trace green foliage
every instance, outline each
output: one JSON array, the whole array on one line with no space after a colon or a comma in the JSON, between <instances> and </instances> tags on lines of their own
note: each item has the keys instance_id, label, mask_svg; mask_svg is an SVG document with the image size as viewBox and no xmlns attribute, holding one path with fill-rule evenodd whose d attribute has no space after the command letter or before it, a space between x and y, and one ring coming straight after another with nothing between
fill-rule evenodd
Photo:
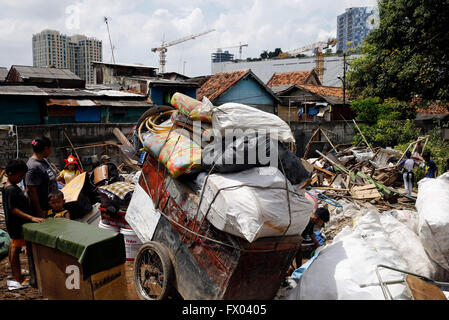
<instances>
[{"instance_id":1,"label":"green foliage","mask_svg":"<svg viewBox=\"0 0 449 320\"><path fill-rule=\"evenodd\" d=\"M265 59L271 59L276 57L279 56L280 52L281 54L282 52L281 48L277 48L273 51L267 52L269 51L265 50L261 53L260 58Z\"/></svg>"},{"instance_id":2,"label":"green foliage","mask_svg":"<svg viewBox=\"0 0 449 320\"><path fill-rule=\"evenodd\" d=\"M356 120L364 122L368 124L359 126L368 143L375 146L392 147L396 145L413 139L419 135L420 131L410 119L415 117L414 112L414 108L403 102L393 99L387 99L382 104L380 98L377 97L373 98L368 98L351 101L351 109L357 113ZM361 145L365 144L360 134L357 130L352 142L357 145Z\"/></svg>"},{"instance_id":3,"label":"green foliage","mask_svg":"<svg viewBox=\"0 0 449 320\"><path fill-rule=\"evenodd\" d=\"M429 100L436 99L449 100L449 61L448 57L449 35L447 28L449 24L449 0L385 0L379 2L380 20L378 28L372 31L363 43L361 50L364 55L351 63L351 69L347 76L347 85L352 97L372 97L377 96L383 99L393 97L403 100L408 101L417 95Z\"/></svg>"}]
</instances>

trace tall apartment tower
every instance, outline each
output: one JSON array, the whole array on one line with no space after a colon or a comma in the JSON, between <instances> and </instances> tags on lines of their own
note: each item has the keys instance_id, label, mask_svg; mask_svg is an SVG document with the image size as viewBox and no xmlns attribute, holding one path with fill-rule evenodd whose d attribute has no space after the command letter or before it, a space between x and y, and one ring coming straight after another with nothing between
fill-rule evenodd
<instances>
[{"instance_id":1,"label":"tall apartment tower","mask_svg":"<svg viewBox=\"0 0 449 320\"><path fill-rule=\"evenodd\" d=\"M54 30L45 30L37 34L33 35L32 41L33 55L33 66L42 67L54 66L56 68L64 68L69 69L88 83L93 83L94 79L92 61L102 61L102 42L94 38L89 38L83 35L67 36Z\"/></svg>"},{"instance_id":2,"label":"tall apartment tower","mask_svg":"<svg viewBox=\"0 0 449 320\"><path fill-rule=\"evenodd\" d=\"M378 6L372 6L370 7L355 7L346 9L345 12L337 17L337 50L340 50L346 53L348 48L355 48L357 53L363 41L362 40L366 38L371 30L377 27L379 19Z\"/></svg>"}]
</instances>

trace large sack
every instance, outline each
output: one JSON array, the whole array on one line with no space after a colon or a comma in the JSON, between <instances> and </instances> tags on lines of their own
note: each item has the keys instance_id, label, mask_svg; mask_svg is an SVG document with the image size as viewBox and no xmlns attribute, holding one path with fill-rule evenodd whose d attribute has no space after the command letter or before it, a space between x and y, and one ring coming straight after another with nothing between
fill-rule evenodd
<instances>
[{"instance_id":1,"label":"large sack","mask_svg":"<svg viewBox=\"0 0 449 320\"><path fill-rule=\"evenodd\" d=\"M418 233L423 245L430 257L444 269L449 270L449 173L446 173L435 179L429 178L425 178L418 183L418 195L416 203L416 207L419 215Z\"/></svg>"},{"instance_id":2,"label":"large sack","mask_svg":"<svg viewBox=\"0 0 449 320\"><path fill-rule=\"evenodd\" d=\"M258 167L237 173L221 174L211 174L203 187L204 194L200 209L203 215L207 214L207 219L218 229L245 239L251 243L261 237L280 236L288 229L286 235L297 235L302 233L308 223L313 211L313 204L305 198L304 191L294 191L288 180L289 195L291 212L291 224L289 214L287 196L285 188L286 179L276 167ZM228 187L234 187L224 190L220 190Z\"/></svg>"},{"instance_id":3,"label":"large sack","mask_svg":"<svg viewBox=\"0 0 449 320\"><path fill-rule=\"evenodd\" d=\"M312 172L307 171L301 160L281 143L264 134L260 135L256 132L251 132L237 137L231 136L217 136L214 141L206 146L202 152L202 167L207 171L218 172L223 173L238 172L255 167L270 166L276 166L287 178L293 185L297 185L301 184L311 176Z\"/></svg>"},{"instance_id":4,"label":"large sack","mask_svg":"<svg viewBox=\"0 0 449 320\"><path fill-rule=\"evenodd\" d=\"M360 287L361 284L379 283L375 270L377 265L382 264L400 269L407 270L407 264L398 251L392 244L388 235L382 227L379 215L375 210L371 210L357 220L356 225L353 230L349 227L345 227L334 239L333 243L317 250L318 256L303 274L298 284L288 297L289 300L342 300L346 299L365 300L384 300L385 298L379 286ZM388 285L394 299L409 299L403 284ZM397 280L401 278L401 274L387 269L380 270L383 281Z\"/></svg>"},{"instance_id":5,"label":"large sack","mask_svg":"<svg viewBox=\"0 0 449 320\"><path fill-rule=\"evenodd\" d=\"M407 271L421 275L433 279L439 278L438 272L439 270L436 265L428 256L418 236L404 224L399 221L392 216L386 213L380 214L380 219L382 226L387 233L393 246L397 249L403 258L407 263Z\"/></svg>"},{"instance_id":6,"label":"large sack","mask_svg":"<svg viewBox=\"0 0 449 320\"><path fill-rule=\"evenodd\" d=\"M277 116L246 105L235 103L226 103L212 110L212 123L214 130L216 130L222 135L227 134L226 129L232 130L239 129L244 131L248 129L257 130L255 131L265 130L274 138L283 142L296 142L290 128L287 123Z\"/></svg>"}]
</instances>

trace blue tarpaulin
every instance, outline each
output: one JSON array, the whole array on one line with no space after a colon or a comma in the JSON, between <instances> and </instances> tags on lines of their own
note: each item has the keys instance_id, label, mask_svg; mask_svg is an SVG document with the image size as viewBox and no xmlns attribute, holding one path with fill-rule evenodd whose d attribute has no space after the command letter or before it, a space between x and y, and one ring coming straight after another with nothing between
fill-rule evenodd
<instances>
[{"instance_id":1,"label":"blue tarpaulin","mask_svg":"<svg viewBox=\"0 0 449 320\"><path fill-rule=\"evenodd\" d=\"M310 106L308 112L308 114L312 116L317 115L319 111L319 107L314 107Z\"/></svg>"},{"instance_id":2,"label":"blue tarpaulin","mask_svg":"<svg viewBox=\"0 0 449 320\"><path fill-rule=\"evenodd\" d=\"M88 106L90 107L76 107L75 110L75 121L78 122L100 122L100 108L98 107Z\"/></svg>"}]
</instances>

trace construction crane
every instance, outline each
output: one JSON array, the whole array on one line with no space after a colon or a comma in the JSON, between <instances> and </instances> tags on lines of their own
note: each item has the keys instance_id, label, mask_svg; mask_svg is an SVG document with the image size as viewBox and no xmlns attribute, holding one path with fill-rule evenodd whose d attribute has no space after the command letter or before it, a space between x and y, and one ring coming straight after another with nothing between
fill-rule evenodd
<instances>
[{"instance_id":1,"label":"construction crane","mask_svg":"<svg viewBox=\"0 0 449 320\"><path fill-rule=\"evenodd\" d=\"M160 59L161 73L165 73L166 57L167 48L174 45L190 40L195 39L195 38L209 33L215 31L215 29L211 29L200 33L187 36L177 40L166 43L167 42L163 41L160 47L152 48L151 51L154 52L158 52L159 50L160 55Z\"/></svg>"},{"instance_id":2,"label":"construction crane","mask_svg":"<svg viewBox=\"0 0 449 320\"><path fill-rule=\"evenodd\" d=\"M315 60L316 66L315 70L321 82L323 82L324 68L324 58L325 54L322 51L330 47L334 47L337 42L337 39L330 39L326 42L317 42L303 47L288 51L287 52L290 56L295 56L301 53L313 50L315 56Z\"/></svg>"},{"instance_id":3,"label":"construction crane","mask_svg":"<svg viewBox=\"0 0 449 320\"><path fill-rule=\"evenodd\" d=\"M109 40L111 48L113 63L115 64L114 50L114 48L112 44L111 38L109 30L108 22L108 18L106 17L104 17L104 20L106 24L109 38Z\"/></svg>"},{"instance_id":4,"label":"construction crane","mask_svg":"<svg viewBox=\"0 0 449 320\"><path fill-rule=\"evenodd\" d=\"M227 49L235 48L239 48L239 60L241 60L242 56L242 48L244 47L248 47L248 44L241 44L240 42L240 44L236 46L232 46L228 47L217 48L217 50L219 52L218 50Z\"/></svg>"}]
</instances>

